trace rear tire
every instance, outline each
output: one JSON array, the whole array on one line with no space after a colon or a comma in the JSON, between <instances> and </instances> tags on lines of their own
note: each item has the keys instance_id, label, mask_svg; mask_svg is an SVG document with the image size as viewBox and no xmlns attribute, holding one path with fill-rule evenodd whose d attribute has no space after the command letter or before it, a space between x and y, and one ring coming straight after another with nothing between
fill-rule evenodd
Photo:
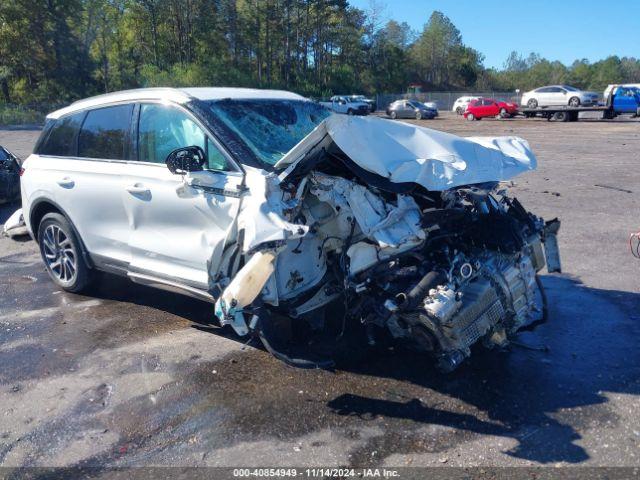
<instances>
[{"instance_id":1,"label":"rear tire","mask_svg":"<svg viewBox=\"0 0 640 480\"><path fill-rule=\"evenodd\" d=\"M533 99L528 100L527 105L528 108L536 108L538 107L538 103L537 100L532 98Z\"/></svg>"},{"instance_id":2,"label":"rear tire","mask_svg":"<svg viewBox=\"0 0 640 480\"><path fill-rule=\"evenodd\" d=\"M49 275L55 284L66 291L76 293L82 291L91 283L91 272L83 258L81 244L68 220L62 215L58 213L48 213L42 219L38 227L38 233L37 237L41 255Z\"/></svg>"}]
</instances>

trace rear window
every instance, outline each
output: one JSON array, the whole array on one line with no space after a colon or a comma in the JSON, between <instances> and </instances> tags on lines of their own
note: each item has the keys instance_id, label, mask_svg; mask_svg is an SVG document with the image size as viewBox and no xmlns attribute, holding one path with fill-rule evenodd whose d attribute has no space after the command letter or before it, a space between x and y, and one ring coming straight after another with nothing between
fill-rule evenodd
<instances>
[{"instance_id":1,"label":"rear window","mask_svg":"<svg viewBox=\"0 0 640 480\"><path fill-rule=\"evenodd\" d=\"M78 157L123 160L128 156L128 141L133 108L133 104L128 104L102 108L89 111L80 131L78 143Z\"/></svg>"},{"instance_id":2,"label":"rear window","mask_svg":"<svg viewBox=\"0 0 640 480\"><path fill-rule=\"evenodd\" d=\"M42 155L63 156L76 156L76 142L77 134L84 116L84 112L64 117L54 121L53 125L42 134L47 137L37 149L37 153Z\"/></svg>"}]
</instances>

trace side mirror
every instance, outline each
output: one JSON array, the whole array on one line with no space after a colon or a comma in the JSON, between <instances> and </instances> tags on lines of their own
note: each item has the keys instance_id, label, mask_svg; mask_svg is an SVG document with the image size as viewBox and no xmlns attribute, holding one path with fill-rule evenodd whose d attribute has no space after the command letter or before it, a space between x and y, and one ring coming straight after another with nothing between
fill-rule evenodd
<instances>
[{"instance_id":1,"label":"side mirror","mask_svg":"<svg viewBox=\"0 0 640 480\"><path fill-rule=\"evenodd\" d=\"M202 171L206 161L206 156L204 150L198 146L189 146L176 149L167 156L165 163L170 172L174 174L184 174L189 172Z\"/></svg>"}]
</instances>

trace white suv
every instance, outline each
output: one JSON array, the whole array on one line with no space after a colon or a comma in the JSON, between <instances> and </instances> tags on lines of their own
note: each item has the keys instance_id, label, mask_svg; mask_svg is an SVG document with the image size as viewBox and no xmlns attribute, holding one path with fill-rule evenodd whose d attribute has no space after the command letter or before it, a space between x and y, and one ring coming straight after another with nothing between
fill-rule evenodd
<instances>
[{"instance_id":1,"label":"white suv","mask_svg":"<svg viewBox=\"0 0 640 480\"><path fill-rule=\"evenodd\" d=\"M526 141L513 137L475 137L466 139L400 122L331 114L320 105L289 92L209 88L201 89L147 89L116 93L81 101L50 115L33 154L22 164L23 213L53 282L73 293L87 286L95 269L122 274L139 283L184 293L215 303L214 312L221 325L230 325L239 336L256 333L270 352L293 365L309 367L328 366L330 359L302 358L323 341L329 350L345 341L409 343L437 357L442 370L450 371L469 355L475 342L499 345L542 310L535 275L544 265L543 241L551 272L561 269L555 237L559 222L543 222L497 188L501 182L534 168L537 162Z\"/></svg>"},{"instance_id":2,"label":"white suv","mask_svg":"<svg viewBox=\"0 0 640 480\"><path fill-rule=\"evenodd\" d=\"M21 181L24 218L32 237L38 241L43 259L53 281L67 291L78 292L89 283L93 269L126 275L136 282L177 291L211 301L214 288L210 280L231 253L228 249L237 227L235 222L246 188L248 171L261 172L271 166L328 115L325 109L293 93L250 89L194 88L190 89L142 89L113 93L83 100L50 114L32 155L24 161ZM275 116L267 134L256 126L266 117L251 117L256 112Z\"/></svg>"}]
</instances>

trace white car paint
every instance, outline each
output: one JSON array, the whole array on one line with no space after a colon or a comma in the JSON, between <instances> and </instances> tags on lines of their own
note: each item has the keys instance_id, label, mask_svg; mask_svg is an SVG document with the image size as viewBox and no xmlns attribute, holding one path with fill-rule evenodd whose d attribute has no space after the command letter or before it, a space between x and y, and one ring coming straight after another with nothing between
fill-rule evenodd
<instances>
[{"instance_id":1,"label":"white car paint","mask_svg":"<svg viewBox=\"0 0 640 480\"><path fill-rule=\"evenodd\" d=\"M355 114L365 115L369 113L370 109L370 105L366 102L347 96L333 96L329 102L321 102L319 103L335 113L357 115Z\"/></svg>"},{"instance_id":2,"label":"white car paint","mask_svg":"<svg viewBox=\"0 0 640 480\"><path fill-rule=\"evenodd\" d=\"M366 118L330 116L277 163L276 168L287 168L286 172L280 176L281 180L313 149L328 146L332 141L363 169L396 183L410 182L419 184L430 191L441 191L458 186L484 182L508 180L526 171L535 169L537 164L528 142L518 137L476 137L462 138L452 134L410 124L371 117Z\"/></svg>"},{"instance_id":3,"label":"white car paint","mask_svg":"<svg viewBox=\"0 0 640 480\"><path fill-rule=\"evenodd\" d=\"M456 99L454 103L452 108L452 112L456 113L461 114L465 111L468 106L470 102L480 97L476 96L463 96Z\"/></svg>"},{"instance_id":4,"label":"white car paint","mask_svg":"<svg viewBox=\"0 0 640 480\"><path fill-rule=\"evenodd\" d=\"M562 106L569 105L573 98L578 98L580 106L596 105L599 99L599 95L595 92L583 91L567 85L551 85L538 88L524 93L521 99L521 105L525 107L530 106L530 102L536 102L537 106L541 107L554 106Z\"/></svg>"},{"instance_id":5,"label":"white car paint","mask_svg":"<svg viewBox=\"0 0 640 480\"><path fill-rule=\"evenodd\" d=\"M277 162L274 173L247 166L242 170L226 172L201 171L180 176L170 173L165 165L142 162L56 157L32 154L24 163L25 172L22 178L23 206L27 219L33 203L42 198L49 198L68 214L91 255L117 265L125 265L129 276L136 280L151 276L206 290L224 262L223 248L240 230L244 231L242 251L248 253L269 242L298 240L307 234L308 226L286 222L284 210L291 207L282 201L280 185L311 153L334 143L364 170L396 183L415 182L432 191L445 190L456 186L491 181L507 180L536 166L536 161L527 143L516 137L479 137L466 139L422 127L380 119L331 115ZM161 100L165 102L185 102L195 94L203 98L261 98L256 91L217 89L147 89L97 97L74 104L49 116L55 118L88 108L137 99ZM339 178L334 195L340 195L363 225L373 218L366 211L380 211L373 206L367 210L367 195ZM296 265L283 257L279 261L273 287L282 292L287 272ZM397 248L412 244L406 238L393 240L381 230L371 236L383 247ZM303 98L293 94L266 91L262 98L290 100ZM400 222L412 208L399 197L398 209L392 216ZM367 253L354 246L354 260L365 268ZM329 180L313 177L315 189ZM312 268L322 273L324 267L319 263ZM308 276L312 284L318 277ZM306 281L299 289L308 288ZM232 192L222 196L219 191Z\"/></svg>"}]
</instances>

